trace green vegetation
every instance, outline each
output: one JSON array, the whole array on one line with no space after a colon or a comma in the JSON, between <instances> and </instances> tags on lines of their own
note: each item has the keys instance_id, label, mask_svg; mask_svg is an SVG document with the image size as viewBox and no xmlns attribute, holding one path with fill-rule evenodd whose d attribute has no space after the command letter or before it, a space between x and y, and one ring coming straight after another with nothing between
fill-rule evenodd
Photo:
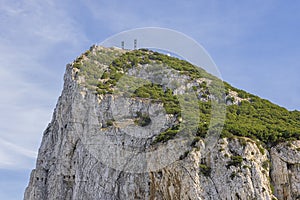
<instances>
[{"instance_id":1,"label":"green vegetation","mask_svg":"<svg viewBox=\"0 0 300 200\"><path fill-rule=\"evenodd\" d=\"M84 86L91 90L99 91L100 90L96 88L99 84L101 85L99 81L103 75L104 69L100 66L104 64L108 65L121 54L118 50L113 49L109 49L105 50L104 49L100 49L96 51L92 51L92 47L87 51L77 58L74 62L73 67L79 69L79 73L78 74L79 76L84 77L85 81ZM102 86L103 88L107 89L110 87Z\"/></svg>"},{"instance_id":2,"label":"green vegetation","mask_svg":"<svg viewBox=\"0 0 300 200\"><path fill-rule=\"evenodd\" d=\"M230 102L233 103L235 99L236 98L228 96L226 99L226 102Z\"/></svg>"},{"instance_id":3,"label":"green vegetation","mask_svg":"<svg viewBox=\"0 0 300 200\"><path fill-rule=\"evenodd\" d=\"M270 188L272 192L273 195L275 190L273 185L274 184L270 183Z\"/></svg>"},{"instance_id":4,"label":"green vegetation","mask_svg":"<svg viewBox=\"0 0 300 200\"><path fill-rule=\"evenodd\" d=\"M231 180L233 180L237 175L237 173L236 172L232 172L230 176Z\"/></svg>"},{"instance_id":5,"label":"green vegetation","mask_svg":"<svg viewBox=\"0 0 300 200\"><path fill-rule=\"evenodd\" d=\"M243 167L241 168L246 169L250 169L252 168L248 165L243 165Z\"/></svg>"},{"instance_id":6,"label":"green vegetation","mask_svg":"<svg viewBox=\"0 0 300 200\"><path fill-rule=\"evenodd\" d=\"M227 162L227 163L226 167L229 168L231 166L240 167L243 160L243 157L241 156L231 156L231 160Z\"/></svg>"},{"instance_id":7,"label":"green vegetation","mask_svg":"<svg viewBox=\"0 0 300 200\"><path fill-rule=\"evenodd\" d=\"M262 166L265 170L269 170L268 169L270 165L270 161L268 160L264 161L263 160Z\"/></svg>"},{"instance_id":8,"label":"green vegetation","mask_svg":"<svg viewBox=\"0 0 300 200\"><path fill-rule=\"evenodd\" d=\"M113 124L113 122L111 121L107 121L107 126L112 126Z\"/></svg>"},{"instance_id":9,"label":"green vegetation","mask_svg":"<svg viewBox=\"0 0 300 200\"><path fill-rule=\"evenodd\" d=\"M181 110L179 104L178 98L174 95L172 90L168 88L164 91L161 85L153 84L147 84L142 86L135 90L134 95L133 93L132 97L149 98L153 100L158 100L162 101L163 104L167 114L177 114L179 117Z\"/></svg>"},{"instance_id":10,"label":"green vegetation","mask_svg":"<svg viewBox=\"0 0 300 200\"><path fill-rule=\"evenodd\" d=\"M112 119L110 119L106 121L106 127L113 126L113 124L114 120ZM105 126L104 125L104 127L105 127Z\"/></svg>"},{"instance_id":11,"label":"green vegetation","mask_svg":"<svg viewBox=\"0 0 300 200\"><path fill-rule=\"evenodd\" d=\"M291 112L268 101L252 95L250 102L246 101L242 101L240 105L232 105L227 107L227 112L226 119L224 127L222 134L225 137L230 137L230 135L242 136L260 140L261 141L268 146L272 146L277 144L278 142L282 142L287 140L291 140L300 139L300 111L295 111Z\"/></svg>"},{"instance_id":12,"label":"green vegetation","mask_svg":"<svg viewBox=\"0 0 300 200\"><path fill-rule=\"evenodd\" d=\"M180 96L174 95L172 90L163 86L151 83L143 84L138 88L130 90L132 82L124 78L124 74L130 69L137 66L153 63L166 65L178 71L179 73L190 77L191 81L201 78L212 80L208 88L208 82L203 81L197 86L193 86L194 91L201 91L202 97L208 99L212 93L217 101L223 100L234 101L234 97L226 96L225 98L222 92L221 81L203 70L185 61L155 52L144 49L131 51L125 53L115 49L98 49L96 50L91 48L75 60L73 64L74 68L78 69L78 76L84 77L84 86L100 95L111 94L115 92L115 86L122 77L122 81L127 81L122 86L127 87L124 93L130 97L135 97L151 99L154 101L162 102L167 113L172 114L178 118L182 115L179 103ZM262 146L270 147L284 141L300 139L300 111L289 111L268 101L235 88L224 81L226 95L231 91L237 92L237 96L246 100L242 101L239 105L230 105L226 107L226 119L221 136L230 138L235 137L247 137L255 140L262 153L264 152ZM198 113L199 119L199 125L194 137L205 137L210 123L212 105L210 101L205 102L199 100L198 104L200 112ZM177 133L185 130L186 126L180 130L172 128L168 129L157 136L154 143L160 142L164 142L175 137ZM145 116L140 116L136 122L138 125L145 126L150 123L149 119ZM230 165L237 165L239 160L235 158ZM244 147L247 144L241 139L240 142ZM103 68L103 64L108 66ZM195 109L193 112L199 112Z\"/></svg>"},{"instance_id":13,"label":"green vegetation","mask_svg":"<svg viewBox=\"0 0 300 200\"><path fill-rule=\"evenodd\" d=\"M240 144L244 147L246 147L247 143L246 139L239 137L238 140Z\"/></svg>"},{"instance_id":14,"label":"green vegetation","mask_svg":"<svg viewBox=\"0 0 300 200\"><path fill-rule=\"evenodd\" d=\"M201 164L199 165L200 171L201 173L206 176L210 176L211 172L211 167L210 167L205 164Z\"/></svg>"},{"instance_id":15,"label":"green vegetation","mask_svg":"<svg viewBox=\"0 0 300 200\"><path fill-rule=\"evenodd\" d=\"M165 131L160 133L160 134L156 136L155 141L154 139L153 144L155 144L159 142L165 142L175 137L179 131L179 127L177 126L170 128Z\"/></svg>"},{"instance_id":16,"label":"green vegetation","mask_svg":"<svg viewBox=\"0 0 300 200\"><path fill-rule=\"evenodd\" d=\"M147 114L142 114L141 112L137 112L137 114L138 118L134 121L136 125L142 126L143 127L149 125L151 123L151 119L149 115Z\"/></svg>"}]
</instances>

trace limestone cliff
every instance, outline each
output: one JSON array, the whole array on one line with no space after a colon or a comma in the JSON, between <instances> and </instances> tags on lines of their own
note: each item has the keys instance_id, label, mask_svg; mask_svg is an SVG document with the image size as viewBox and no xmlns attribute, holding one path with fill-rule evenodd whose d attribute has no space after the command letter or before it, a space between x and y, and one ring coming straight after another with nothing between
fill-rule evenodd
<instances>
[{"instance_id":1,"label":"limestone cliff","mask_svg":"<svg viewBox=\"0 0 300 200\"><path fill-rule=\"evenodd\" d=\"M89 74L80 73L81 68L74 63L67 65L62 94L59 98L52 119L44 133L37 160L36 167L31 173L30 180L24 196L24 200L51 200L56 199L91 200L95 199L103 200L146 199L150 200L171 199L177 200L220 199L279 199L285 200L300 199L300 141L281 142L270 147L261 144L254 138L238 136L218 138L214 146L209 152L205 151L207 144L202 137L198 137L190 143L186 144L178 137L171 135L170 127L178 125L182 120L180 116L164 107L166 103L138 97L120 98L119 93L111 92L105 93L104 89L109 90L113 87L105 88L100 84L88 83ZM168 69L161 75L168 77L169 82L165 84L176 94L182 93L186 75ZM203 88L194 88L195 84L210 84L208 77L194 80L186 84L200 95L198 99L203 102L211 100L205 94ZM150 77L158 77L153 70L134 67L125 72L137 77L153 81ZM105 64L105 56L91 63L103 71L109 67L110 59ZM238 104L242 101L252 101L238 96L231 91L231 102L226 104ZM110 51L112 57L122 54L124 50ZM91 50L91 54L104 48L94 46ZM102 73L100 77L92 76L97 79L108 80ZM171 81L175 80L182 84L176 84ZM81 60L87 60L84 55ZM161 77L161 82L166 77Z\"/></svg>"}]
</instances>

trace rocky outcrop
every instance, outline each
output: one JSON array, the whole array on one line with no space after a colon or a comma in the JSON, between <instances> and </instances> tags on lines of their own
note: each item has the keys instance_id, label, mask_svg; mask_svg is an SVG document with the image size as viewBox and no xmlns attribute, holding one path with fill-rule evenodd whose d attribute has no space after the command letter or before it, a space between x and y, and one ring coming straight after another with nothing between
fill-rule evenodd
<instances>
[{"instance_id":1,"label":"rocky outcrop","mask_svg":"<svg viewBox=\"0 0 300 200\"><path fill-rule=\"evenodd\" d=\"M262 154L256 144L251 141L241 144L239 139L220 139L216 148L205 157L201 156L201 151L204 147L203 143L199 143L199 151L195 150L190 153L183 161L179 161L163 169L160 173L151 173L151 183L152 189L150 193L154 199L270 199L274 198L270 187L268 175L268 167L261 164L268 160L267 154ZM240 158L242 159L239 161L235 159Z\"/></svg>"},{"instance_id":2,"label":"rocky outcrop","mask_svg":"<svg viewBox=\"0 0 300 200\"><path fill-rule=\"evenodd\" d=\"M300 145L300 141L295 141L293 142L288 142L281 144L277 145L276 147L272 148L270 152L272 169L271 167L271 175L272 183L274 187L274 194L280 199L286 200L289 199L300 199Z\"/></svg>"},{"instance_id":3,"label":"rocky outcrop","mask_svg":"<svg viewBox=\"0 0 300 200\"><path fill-rule=\"evenodd\" d=\"M176 139L153 145L153 138L163 130L176 123L176 119L170 115L166 115L163 111L163 105L159 102L152 102L144 99L134 98L123 99L113 94L99 96L77 83L84 80L77 77L77 70L68 64L64 78L64 87L54 112L52 120L43 134L43 139L38 155L36 167L31 173L29 185L26 189L24 197L25 200L69 199L78 200L84 199L88 200L97 199L105 200L142 199L154 200L167 199L189 200L208 199L242 199L286 199L291 200L300 198L300 141L288 142L277 145L268 151L251 139L242 137L226 138L220 138L214 148L207 154L205 141L200 140L191 145ZM135 119L139 117L137 113L148 113L153 123L145 127L137 127ZM175 80L180 78L173 75ZM180 93L180 89L174 91ZM143 70L139 73L143 75ZM136 73L132 71L128 73ZM118 120L117 116L121 116Z\"/></svg>"}]
</instances>

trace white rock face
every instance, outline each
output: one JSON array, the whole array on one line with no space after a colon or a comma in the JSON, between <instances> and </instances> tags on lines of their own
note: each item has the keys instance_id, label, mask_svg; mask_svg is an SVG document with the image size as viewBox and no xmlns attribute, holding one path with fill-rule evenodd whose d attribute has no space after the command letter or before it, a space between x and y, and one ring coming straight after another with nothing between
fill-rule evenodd
<instances>
[{"instance_id":1,"label":"white rock face","mask_svg":"<svg viewBox=\"0 0 300 200\"><path fill-rule=\"evenodd\" d=\"M267 150L262 151L254 142L246 138L226 139L219 139L217 146L208 154L204 154L205 144L200 139L195 148L188 149L189 153L182 156L186 150L181 142L176 140L161 144L151 146L153 137L166 128L175 123L175 119L162 113L162 104L158 103L154 104L141 99L121 100L115 95L108 95L99 99L96 95L81 86L73 79L75 71L72 67L68 65L65 77L64 89L59 99L51 121L44 133L37 160L36 168L32 171L29 184L24 195L24 200L113 200L136 199L149 200L172 199L177 200L222 199L226 200L237 199L245 200L252 199L299 199L300 191L300 141L290 143L280 144L270 150L270 156ZM149 113L155 127L139 128L134 125L133 119L138 111L144 111ZM115 116L122 116L123 121L118 121ZM274 197L272 193L271 182L274 188ZM127 150L121 152L122 145ZM171 152L170 147L177 150Z\"/></svg>"},{"instance_id":2,"label":"white rock face","mask_svg":"<svg viewBox=\"0 0 300 200\"><path fill-rule=\"evenodd\" d=\"M271 156L272 166L271 173L272 183L274 186L274 192L278 199L300 199L300 151L299 147L300 145L300 141L295 141L293 142L288 142L280 144L275 147L271 149Z\"/></svg>"}]
</instances>

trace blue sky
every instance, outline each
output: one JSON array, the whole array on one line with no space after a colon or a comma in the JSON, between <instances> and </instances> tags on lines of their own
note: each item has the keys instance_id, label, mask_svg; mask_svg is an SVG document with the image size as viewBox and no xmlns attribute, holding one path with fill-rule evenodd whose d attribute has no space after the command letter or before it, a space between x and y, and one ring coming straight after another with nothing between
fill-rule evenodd
<instances>
[{"instance_id":1,"label":"blue sky","mask_svg":"<svg viewBox=\"0 0 300 200\"><path fill-rule=\"evenodd\" d=\"M260 96L291 110L300 110L300 86L299 82L300 66L299 62L300 54L300 2L296 1L289 3L282 1L210 1L188 0L184 1L154 0L150 1L92 0L65 1L51 0L40 1L36 0L0 0L0 74L1 82L0 89L1 93L0 104L0 199L22 199L24 189L28 182L30 169L34 168L36 155L41 139L43 130L49 122L58 97L61 93L63 76L65 65L93 44L98 43L118 32L134 28L154 26L173 29L181 32L193 38L205 48L214 60L220 71L224 80L235 86Z\"/></svg>"}]
</instances>

